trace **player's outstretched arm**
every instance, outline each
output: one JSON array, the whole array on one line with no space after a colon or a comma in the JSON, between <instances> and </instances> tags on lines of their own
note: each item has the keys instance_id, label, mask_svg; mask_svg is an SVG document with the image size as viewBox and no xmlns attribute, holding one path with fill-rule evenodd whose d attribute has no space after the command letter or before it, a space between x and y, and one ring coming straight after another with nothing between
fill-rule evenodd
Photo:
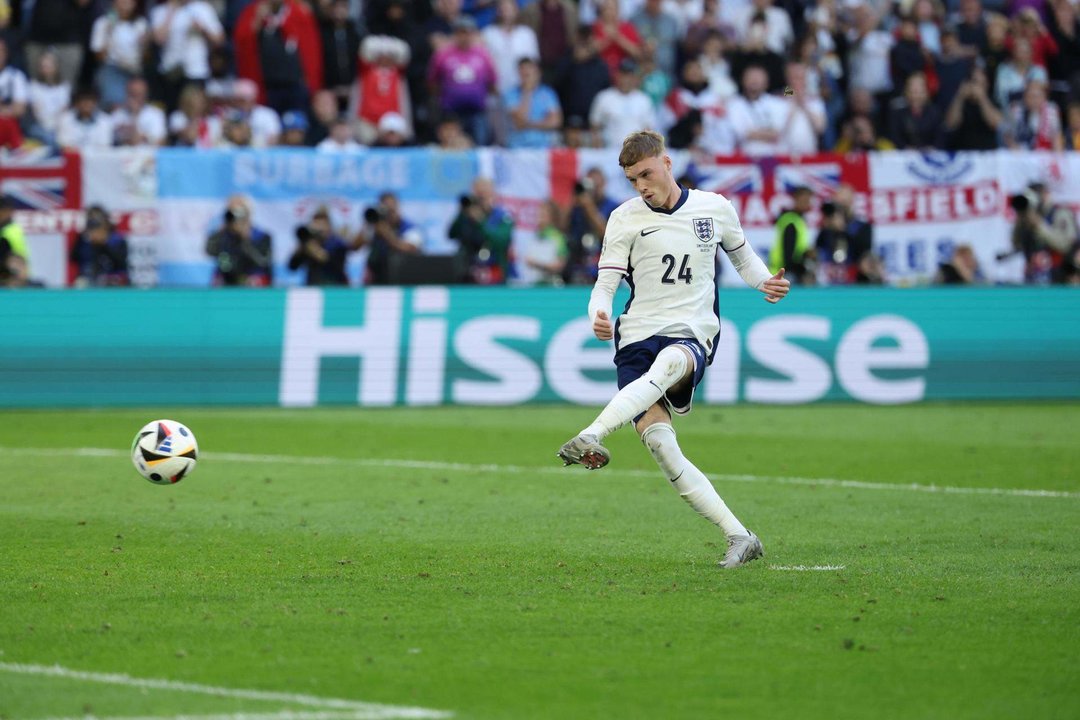
<instances>
[{"instance_id":1,"label":"player's outstretched arm","mask_svg":"<svg viewBox=\"0 0 1080 720\"><path fill-rule=\"evenodd\" d=\"M778 302L786 296L790 289L790 281L784 278L785 270L783 267L777 273L765 281L760 290L765 293L765 300L774 304Z\"/></svg>"}]
</instances>

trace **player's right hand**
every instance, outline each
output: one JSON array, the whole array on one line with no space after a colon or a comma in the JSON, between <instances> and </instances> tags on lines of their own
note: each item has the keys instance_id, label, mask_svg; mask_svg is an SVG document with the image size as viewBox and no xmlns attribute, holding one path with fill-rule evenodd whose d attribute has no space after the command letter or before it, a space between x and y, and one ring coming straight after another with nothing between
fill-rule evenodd
<instances>
[{"instance_id":1,"label":"player's right hand","mask_svg":"<svg viewBox=\"0 0 1080 720\"><path fill-rule=\"evenodd\" d=\"M606 312L602 311L598 311L593 322L593 330L595 335L599 340L608 341L613 339L613 327Z\"/></svg>"}]
</instances>

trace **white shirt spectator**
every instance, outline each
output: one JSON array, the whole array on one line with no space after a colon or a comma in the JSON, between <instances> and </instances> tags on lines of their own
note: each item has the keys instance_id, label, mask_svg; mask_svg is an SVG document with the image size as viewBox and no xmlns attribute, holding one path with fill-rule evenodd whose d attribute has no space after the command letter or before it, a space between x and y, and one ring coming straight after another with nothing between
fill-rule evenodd
<instances>
[{"instance_id":1,"label":"white shirt spectator","mask_svg":"<svg viewBox=\"0 0 1080 720\"><path fill-rule=\"evenodd\" d=\"M814 126L824 127L826 112L824 102L819 97L805 97L803 101L805 109L799 107L794 98L787 97L780 99L786 106L786 120L781 131L782 153L796 155L814 154L818 152L819 136Z\"/></svg>"},{"instance_id":2,"label":"white shirt spectator","mask_svg":"<svg viewBox=\"0 0 1080 720\"><path fill-rule=\"evenodd\" d=\"M60 117L57 129L57 144L65 148L76 148L81 150L89 148L106 148L112 146L113 138L113 126L110 116L98 111L88 118L82 119L78 118L74 109L68 109Z\"/></svg>"},{"instance_id":3,"label":"white shirt spectator","mask_svg":"<svg viewBox=\"0 0 1080 720\"><path fill-rule=\"evenodd\" d=\"M199 127L194 139L194 146L200 148L211 148L219 145L222 137L222 124L220 118L212 115L199 120ZM188 116L179 110L175 110L168 118L168 126L169 132L175 135L187 128L189 121Z\"/></svg>"},{"instance_id":4,"label":"white shirt spectator","mask_svg":"<svg viewBox=\"0 0 1080 720\"><path fill-rule=\"evenodd\" d=\"M518 85L518 63L523 58L539 58L538 40L534 31L528 27L517 23L509 32L495 23L484 28L481 33L483 42L493 59L496 71L498 92L501 96Z\"/></svg>"},{"instance_id":5,"label":"white shirt spectator","mask_svg":"<svg viewBox=\"0 0 1080 720\"><path fill-rule=\"evenodd\" d=\"M731 71L728 61L722 57L716 61L702 54L698 59L709 84L710 91L715 93L722 99L727 99L732 97L738 92L738 88L730 73Z\"/></svg>"},{"instance_id":6,"label":"white shirt spectator","mask_svg":"<svg viewBox=\"0 0 1080 720\"><path fill-rule=\"evenodd\" d=\"M592 127L600 130L604 146L618 148L629 133L645 129L657 129L658 125L653 104L649 97L638 88L624 94L612 86L602 91L594 98L590 111L589 120Z\"/></svg>"},{"instance_id":7,"label":"white shirt spectator","mask_svg":"<svg viewBox=\"0 0 1080 720\"><path fill-rule=\"evenodd\" d=\"M677 20L679 37L684 36L689 26L702 18L704 13L703 3L699 0L664 0L662 4L662 10Z\"/></svg>"},{"instance_id":8,"label":"white shirt spectator","mask_svg":"<svg viewBox=\"0 0 1080 720\"><path fill-rule=\"evenodd\" d=\"M338 142L331 137L327 137L315 146L316 151L320 153L356 153L363 150L365 147L354 140L350 139L344 142Z\"/></svg>"},{"instance_id":9,"label":"white shirt spectator","mask_svg":"<svg viewBox=\"0 0 1080 720\"><path fill-rule=\"evenodd\" d=\"M770 7L765 10L765 44L768 49L776 53L784 55L795 39L790 18L785 10L775 7ZM751 6L743 9L734 24L739 43L746 42L753 17L758 11L757 7Z\"/></svg>"},{"instance_id":10,"label":"white shirt spectator","mask_svg":"<svg viewBox=\"0 0 1080 720\"><path fill-rule=\"evenodd\" d=\"M876 30L869 33L860 41L853 39L849 57L850 87L864 89L876 94L892 90L890 59L890 52L894 43L891 35L883 31Z\"/></svg>"},{"instance_id":11,"label":"white shirt spectator","mask_svg":"<svg viewBox=\"0 0 1080 720\"><path fill-rule=\"evenodd\" d=\"M148 34L149 26L145 18L137 17L130 20L121 20L113 13L107 13L94 22L91 34L90 47L94 53L106 51L105 63L135 72L141 69L144 38Z\"/></svg>"},{"instance_id":12,"label":"white shirt spectator","mask_svg":"<svg viewBox=\"0 0 1080 720\"><path fill-rule=\"evenodd\" d=\"M209 44L199 28L213 35L222 36L224 31L216 12L211 5L203 0L191 0L187 4L177 7L170 4L160 4L151 11L151 26L156 30L168 24L168 33L161 51L160 68L164 73L179 68L188 79L206 79L209 75Z\"/></svg>"},{"instance_id":13,"label":"white shirt spectator","mask_svg":"<svg viewBox=\"0 0 1080 720\"><path fill-rule=\"evenodd\" d=\"M696 144L702 150L713 155L731 155L735 153L737 146L737 138L727 109L723 103L709 108L702 112L702 133Z\"/></svg>"},{"instance_id":14,"label":"white shirt spectator","mask_svg":"<svg viewBox=\"0 0 1080 720\"><path fill-rule=\"evenodd\" d=\"M50 133L56 133L61 114L68 108L71 95L71 88L69 84L61 82L54 85L43 83L35 80L30 82L28 92L30 109L38 125Z\"/></svg>"},{"instance_id":15,"label":"white shirt spectator","mask_svg":"<svg viewBox=\"0 0 1080 720\"><path fill-rule=\"evenodd\" d=\"M160 145L166 140L167 129L165 114L160 108L152 105L146 105L138 111L134 118L128 108L121 106L111 114L115 132L120 135L132 129L144 142L133 142L125 144L141 145L139 144ZM136 137L133 132L130 137Z\"/></svg>"},{"instance_id":16,"label":"white shirt spectator","mask_svg":"<svg viewBox=\"0 0 1080 720\"><path fill-rule=\"evenodd\" d=\"M0 70L0 104L25 104L29 101L27 76L20 70L9 65Z\"/></svg>"},{"instance_id":17,"label":"white shirt spectator","mask_svg":"<svg viewBox=\"0 0 1080 720\"><path fill-rule=\"evenodd\" d=\"M728 105L729 115L741 153L752 156L781 154L784 150L781 137L787 116L787 105L780 98L767 94L763 94L755 100L751 101L741 95L732 98ZM756 130L775 130L778 136L774 141L748 139L747 135Z\"/></svg>"},{"instance_id":18,"label":"white shirt spectator","mask_svg":"<svg viewBox=\"0 0 1080 720\"><path fill-rule=\"evenodd\" d=\"M252 133L252 147L264 147L276 145L281 132L281 122L277 112L267 106L257 105L250 110L249 123Z\"/></svg>"}]
</instances>

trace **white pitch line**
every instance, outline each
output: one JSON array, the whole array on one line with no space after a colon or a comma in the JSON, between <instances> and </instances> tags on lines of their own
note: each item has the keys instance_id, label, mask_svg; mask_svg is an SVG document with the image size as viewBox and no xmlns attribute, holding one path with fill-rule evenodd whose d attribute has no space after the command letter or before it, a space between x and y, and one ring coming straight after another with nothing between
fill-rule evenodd
<instances>
[{"instance_id":1,"label":"white pitch line","mask_svg":"<svg viewBox=\"0 0 1080 720\"><path fill-rule=\"evenodd\" d=\"M199 460L262 464L278 464L391 468L472 472L491 472L509 474L565 474L569 470L556 466L534 466L462 463L384 458L344 458L328 456L312 456L201 452ZM719 473L705 473L717 481L783 484L790 485L865 490L905 491L939 494L1079 499L1080 492L1034 489L971 487L914 484L899 484L830 478ZM128 457L128 451L106 448L24 448L0 447L0 454L31 456ZM609 468L604 470L604 474L637 477L656 477L658 473L651 471Z\"/></svg>"},{"instance_id":2,"label":"white pitch line","mask_svg":"<svg viewBox=\"0 0 1080 720\"><path fill-rule=\"evenodd\" d=\"M388 720L403 717L399 715L386 715L384 710L375 715L369 711L294 711L284 710L276 713L245 713L193 715L185 714L158 716L109 716L105 717L93 716L63 717L47 718L44 720Z\"/></svg>"},{"instance_id":3,"label":"white pitch line","mask_svg":"<svg viewBox=\"0 0 1080 720\"><path fill-rule=\"evenodd\" d=\"M118 673L101 673L76 670L56 665L51 666L0 662L0 671L22 674L44 676L137 688L197 694L300 705L346 711L337 713L335 717L347 715L349 720L384 720L399 719L418 720L450 718L453 713L418 707L398 706L301 694L214 686L155 678L138 678ZM334 720L330 718L297 718L294 720ZM287 717L281 720L291 720Z\"/></svg>"},{"instance_id":4,"label":"white pitch line","mask_svg":"<svg viewBox=\"0 0 1080 720\"><path fill-rule=\"evenodd\" d=\"M799 565L790 566L776 565L769 565L767 569L781 571L812 572L817 572L840 571L845 569L845 565L817 565L813 566Z\"/></svg>"}]
</instances>

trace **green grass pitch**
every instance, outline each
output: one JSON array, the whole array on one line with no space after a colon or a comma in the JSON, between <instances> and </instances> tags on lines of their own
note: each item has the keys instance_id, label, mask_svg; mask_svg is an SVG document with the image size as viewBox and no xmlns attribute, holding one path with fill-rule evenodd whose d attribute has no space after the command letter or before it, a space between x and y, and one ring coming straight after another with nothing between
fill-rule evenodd
<instances>
[{"instance_id":1,"label":"green grass pitch","mask_svg":"<svg viewBox=\"0 0 1080 720\"><path fill-rule=\"evenodd\" d=\"M558 468L554 450L595 415L592 408L551 407L384 410L170 409L0 412L0 719L99 717L321 720L406 717L505 718L1078 718L1080 709L1080 404L970 404L881 408L850 406L700 408L675 424L686 454L711 476L729 505L764 541L767 557L737 571L720 571L721 535L677 498L629 429L610 439L614 462L600 472ZM195 472L174 487L157 487L137 477L126 454L135 431L154 417L174 417L195 430L203 455ZM911 484L1002 492L924 491Z\"/></svg>"}]
</instances>

